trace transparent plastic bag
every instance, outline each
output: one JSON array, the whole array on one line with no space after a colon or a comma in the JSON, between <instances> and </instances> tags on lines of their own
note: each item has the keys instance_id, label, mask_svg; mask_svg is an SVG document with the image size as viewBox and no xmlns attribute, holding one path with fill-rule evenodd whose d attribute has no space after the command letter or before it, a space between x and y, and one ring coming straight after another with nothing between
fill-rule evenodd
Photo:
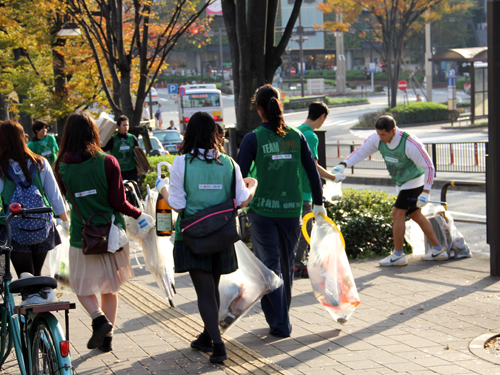
<instances>
[{"instance_id":1,"label":"transparent plastic bag","mask_svg":"<svg viewBox=\"0 0 500 375\"><path fill-rule=\"evenodd\" d=\"M169 237L158 237L154 229L148 233L144 239L137 239L142 248L146 269L150 271L154 277L158 285L164 292L172 307L173 305L173 296L175 292L174 264L173 255L173 244ZM154 217L156 216L156 201L158 197L158 192L154 189L148 188L148 193L145 200L144 208L144 212Z\"/></svg>"},{"instance_id":2,"label":"transparent plastic bag","mask_svg":"<svg viewBox=\"0 0 500 375\"><path fill-rule=\"evenodd\" d=\"M248 313L252 306L261 299L264 295L273 291L280 287L283 282L275 273L267 268L248 248L242 241L235 242L235 249L238 262L238 270L228 275L222 275L219 285L220 302L219 319L221 332L225 332Z\"/></svg>"},{"instance_id":3,"label":"transparent plastic bag","mask_svg":"<svg viewBox=\"0 0 500 375\"><path fill-rule=\"evenodd\" d=\"M119 226L115 225L114 222L115 217L116 216L112 215L111 224L108 241L108 252L114 253L121 248L127 244L128 244L129 240L124 229Z\"/></svg>"},{"instance_id":4,"label":"transparent plastic bag","mask_svg":"<svg viewBox=\"0 0 500 375\"><path fill-rule=\"evenodd\" d=\"M326 200L333 204L337 203L341 200L343 195L341 185L342 187L342 182L336 182L329 180L327 180L323 188L323 195Z\"/></svg>"},{"instance_id":5,"label":"transparent plastic bag","mask_svg":"<svg viewBox=\"0 0 500 375\"><path fill-rule=\"evenodd\" d=\"M68 231L60 225L55 226L61 238L61 243L48 253L49 259L49 267L50 275L58 281L57 291L63 293L72 291L69 281L69 274L70 270L69 261L70 237Z\"/></svg>"},{"instance_id":6,"label":"transparent plastic bag","mask_svg":"<svg viewBox=\"0 0 500 375\"><path fill-rule=\"evenodd\" d=\"M334 223L328 218L320 216L313 227L310 240L310 250L307 267L310 281L316 298L330 314L334 320L340 323L345 324L360 303L359 296L345 250L345 246L343 238L340 232ZM313 217L312 213L304 217L303 229L309 219ZM309 240L309 236L303 231L305 238Z\"/></svg>"}]
</instances>

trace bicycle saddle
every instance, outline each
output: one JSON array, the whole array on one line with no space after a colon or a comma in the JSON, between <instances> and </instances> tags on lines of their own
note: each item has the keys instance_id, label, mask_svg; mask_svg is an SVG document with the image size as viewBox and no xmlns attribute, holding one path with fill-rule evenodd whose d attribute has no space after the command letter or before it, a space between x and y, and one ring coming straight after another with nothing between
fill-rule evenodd
<instances>
[{"instance_id":1,"label":"bicycle saddle","mask_svg":"<svg viewBox=\"0 0 500 375\"><path fill-rule=\"evenodd\" d=\"M34 277L22 278L11 282L9 286L9 291L12 293L30 293L35 292L47 287L53 289L57 288L57 280L52 277L46 276L32 276Z\"/></svg>"}]
</instances>

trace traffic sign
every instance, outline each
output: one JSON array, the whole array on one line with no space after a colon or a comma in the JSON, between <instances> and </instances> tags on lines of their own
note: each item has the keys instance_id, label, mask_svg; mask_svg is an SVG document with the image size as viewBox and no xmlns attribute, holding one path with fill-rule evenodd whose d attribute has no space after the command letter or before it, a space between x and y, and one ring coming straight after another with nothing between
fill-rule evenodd
<instances>
[{"instance_id":1,"label":"traffic sign","mask_svg":"<svg viewBox=\"0 0 500 375\"><path fill-rule=\"evenodd\" d=\"M293 67L290 68L290 73L292 76L296 74L296 69Z\"/></svg>"},{"instance_id":2,"label":"traffic sign","mask_svg":"<svg viewBox=\"0 0 500 375\"><path fill-rule=\"evenodd\" d=\"M374 62L370 62L369 65L369 73L376 73L376 63Z\"/></svg>"},{"instance_id":3,"label":"traffic sign","mask_svg":"<svg viewBox=\"0 0 500 375\"><path fill-rule=\"evenodd\" d=\"M184 87L181 87L179 90L179 94L181 97L185 95L186 93L186 91Z\"/></svg>"},{"instance_id":4,"label":"traffic sign","mask_svg":"<svg viewBox=\"0 0 500 375\"><path fill-rule=\"evenodd\" d=\"M177 94L178 90L178 85L176 84L168 84L168 94Z\"/></svg>"},{"instance_id":5,"label":"traffic sign","mask_svg":"<svg viewBox=\"0 0 500 375\"><path fill-rule=\"evenodd\" d=\"M403 91L405 91L407 88L407 82L403 80L402 80L398 82L398 88Z\"/></svg>"}]
</instances>

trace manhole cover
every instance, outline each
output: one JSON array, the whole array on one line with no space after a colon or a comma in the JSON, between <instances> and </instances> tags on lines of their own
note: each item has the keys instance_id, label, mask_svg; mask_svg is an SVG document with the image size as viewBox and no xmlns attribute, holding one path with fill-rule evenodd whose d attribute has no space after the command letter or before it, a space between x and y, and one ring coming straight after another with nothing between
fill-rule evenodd
<instances>
[{"instance_id":1,"label":"manhole cover","mask_svg":"<svg viewBox=\"0 0 500 375\"><path fill-rule=\"evenodd\" d=\"M469 345L469 350L475 355L482 359L498 364L500 364L500 334L487 333L480 336L471 341Z\"/></svg>"}]
</instances>

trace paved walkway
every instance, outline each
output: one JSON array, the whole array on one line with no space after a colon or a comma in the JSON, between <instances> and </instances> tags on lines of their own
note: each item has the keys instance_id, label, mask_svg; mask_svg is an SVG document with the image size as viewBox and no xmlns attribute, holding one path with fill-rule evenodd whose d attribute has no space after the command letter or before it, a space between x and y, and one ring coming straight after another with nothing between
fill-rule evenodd
<instances>
[{"instance_id":1,"label":"paved walkway","mask_svg":"<svg viewBox=\"0 0 500 375\"><path fill-rule=\"evenodd\" d=\"M136 277L124 286L120 294L120 304L114 339L114 352L104 354L97 350L87 351L86 344L91 333L90 319L79 304L71 314L71 350L74 366L79 374L331 374L500 374L500 366L477 357L469 351L469 343L478 336L485 334L489 337L499 333L500 280L489 276L489 256L475 254L474 258L439 262L427 262L411 257L408 267L380 268L376 259L354 260L351 265L362 302L346 325L337 324L315 299L308 279L295 279L291 315L293 327L292 338L278 339L268 335L268 329L259 304L243 319L225 335L229 359L223 366L209 364L208 355L189 349L189 343L202 329L193 286L187 274L176 275L175 308L171 308L149 272L137 266L133 260ZM15 363L10 359L4 366L4 374L16 374ZM76 301L74 294L67 294L61 299Z\"/></svg>"}]
</instances>

